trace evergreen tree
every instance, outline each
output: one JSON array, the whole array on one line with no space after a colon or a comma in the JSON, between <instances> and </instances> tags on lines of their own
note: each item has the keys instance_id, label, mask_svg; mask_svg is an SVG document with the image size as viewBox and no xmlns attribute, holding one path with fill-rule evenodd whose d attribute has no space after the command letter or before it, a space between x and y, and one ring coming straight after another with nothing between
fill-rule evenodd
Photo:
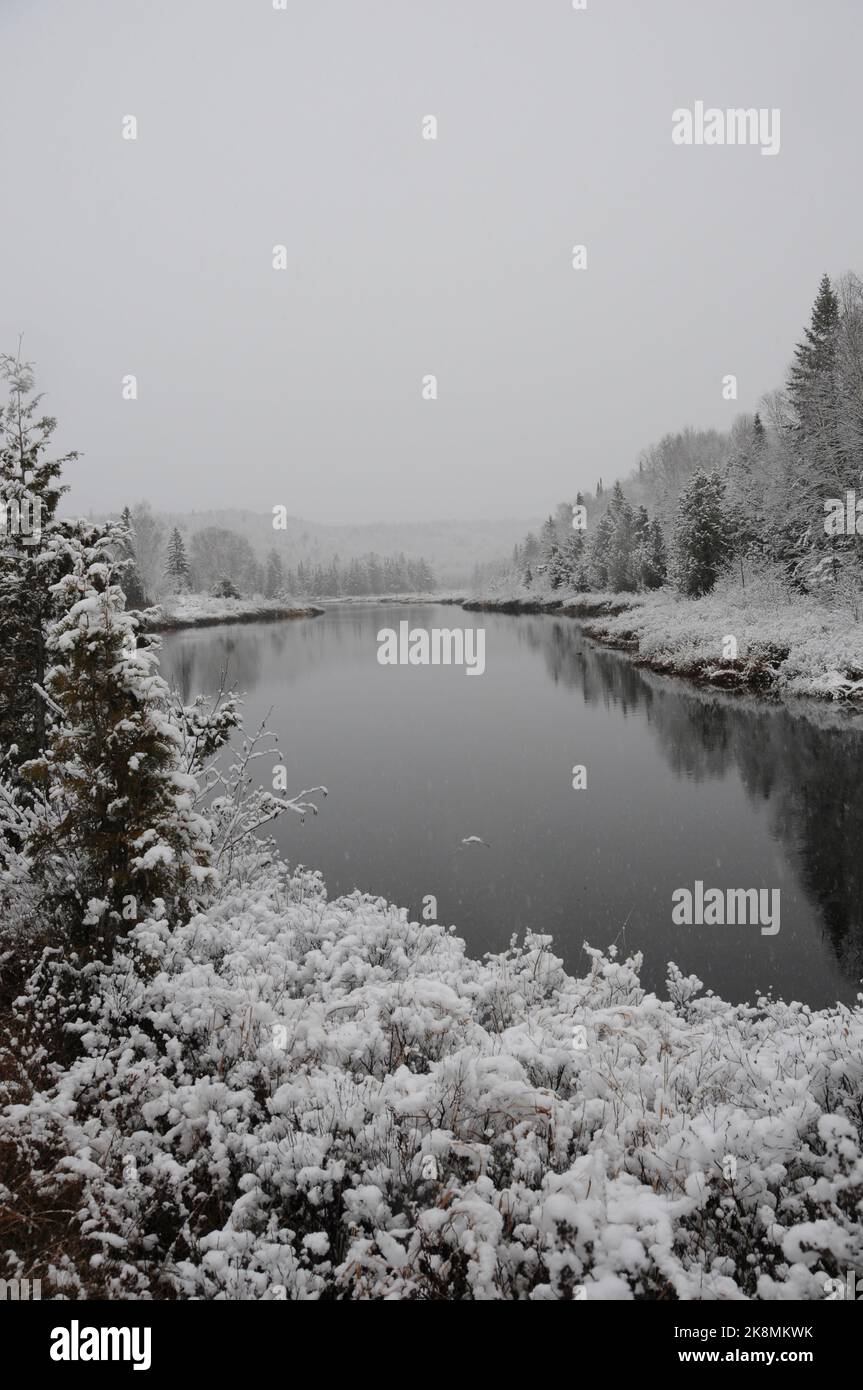
<instances>
[{"instance_id":1,"label":"evergreen tree","mask_svg":"<svg viewBox=\"0 0 863 1390\"><path fill-rule=\"evenodd\" d=\"M57 521L57 505L66 488L58 482L64 464L78 458L74 452L59 458L46 458L56 423L52 417L38 414L42 396L34 393L33 365L5 354L0 357L0 377L8 383L10 401L0 409L0 751L13 767L43 747L46 730L46 704L40 691L46 675L46 631L56 608L51 586L61 577L67 561L60 541L76 531L76 524Z\"/></svg>"},{"instance_id":2,"label":"evergreen tree","mask_svg":"<svg viewBox=\"0 0 863 1390\"><path fill-rule=\"evenodd\" d=\"M587 557L586 571L590 587L597 590L606 590L609 586L608 561L608 548L613 528L612 521L607 511L599 520L594 530Z\"/></svg>"},{"instance_id":3,"label":"evergreen tree","mask_svg":"<svg viewBox=\"0 0 863 1390\"><path fill-rule=\"evenodd\" d=\"M125 593L128 608L139 610L147 606L146 597L138 569L133 537L134 528L130 508L126 506L121 515L122 535L118 542L117 551L118 560L124 562L118 566L119 581Z\"/></svg>"},{"instance_id":4,"label":"evergreen tree","mask_svg":"<svg viewBox=\"0 0 863 1390\"><path fill-rule=\"evenodd\" d=\"M158 595L164 570L163 562L164 528L148 503L141 501L131 509L132 532L136 565L147 604L154 602Z\"/></svg>"},{"instance_id":5,"label":"evergreen tree","mask_svg":"<svg viewBox=\"0 0 863 1390\"><path fill-rule=\"evenodd\" d=\"M666 582L668 566L666 549L662 531L659 521L655 517L650 526L649 542L646 549L642 570L642 581L646 589L653 589L661 587Z\"/></svg>"},{"instance_id":6,"label":"evergreen tree","mask_svg":"<svg viewBox=\"0 0 863 1390\"><path fill-rule=\"evenodd\" d=\"M805 432L820 432L824 426L823 414L832 402L834 391L833 375L835 366L836 333L839 323L839 302L826 273L822 278L813 308L809 327L805 329L804 340L795 348L795 358L789 374L788 393L797 416L798 426Z\"/></svg>"},{"instance_id":7,"label":"evergreen tree","mask_svg":"<svg viewBox=\"0 0 863 1390\"><path fill-rule=\"evenodd\" d=\"M617 481L613 488L606 516L609 526L608 536L605 551L605 559L607 575L607 586L614 592L628 591L636 587L634 568L634 520L632 510L625 498L621 483Z\"/></svg>"},{"instance_id":8,"label":"evergreen tree","mask_svg":"<svg viewBox=\"0 0 863 1390\"><path fill-rule=\"evenodd\" d=\"M265 596L270 599L278 597L283 591L285 587L285 577L281 557L275 549L271 549L267 557L265 573L264 590Z\"/></svg>"},{"instance_id":9,"label":"evergreen tree","mask_svg":"<svg viewBox=\"0 0 863 1390\"><path fill-rule=\"evenodd\" d=\"M158 662L148 647L136 648L137 619L127 612L115 560L118 533L112 528L88 544L76 537L65 543L71 566L55 588L60 614L47 635L47 649L57 660L45 682L55 720L44 752L21 769L42 792L46 816L26 845L46 906L80 952L101 957L103 944L152 913L160 898L172 916L186 916L205 892L213 873L209 865L209 822L193 810L198 787L181 766L182 737L170 715L168 686L155 672Z\"/></svg>"},{"instance_id":10,"label":"evergreen tree","mask_svg":"<svg viewBox=\"0 0 863 1390\"><path fill-rule=\"evenodd\" d=\"M712 589L721 568L730 551L728 518L723 505L724 485L718 473L697 473L679 499L674 531L675 575L679 590L687 596L701 596Z\"/></svg>"},{"instance_id":11,"label":"evergreen tree","mask_svg":"<svg viewBox=\"0 0 863 1390\"><path fill-rule=\"evenodd\" d=\"M186 555L185 546L179 529L175 527L172 532L168 543L166 567L165 572L174 591L178 592L188 589L190 573L189 565Z\"/></svg>"}]
</instances>

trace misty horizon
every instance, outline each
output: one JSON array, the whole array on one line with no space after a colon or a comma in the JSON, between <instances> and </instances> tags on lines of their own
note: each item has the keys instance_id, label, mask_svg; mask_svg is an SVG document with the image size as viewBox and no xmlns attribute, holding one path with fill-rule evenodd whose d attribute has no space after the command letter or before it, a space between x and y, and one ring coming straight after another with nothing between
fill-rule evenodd
<instances>
[{"instance_id":1,"label":"misty horizon","mask_svg":"<svg viewBox=\"0 0 863 1390\"><path fill-rule=\"evenodd\" d=\"M59 422L58 445L82 454L69 476L71 512L108 514L143 496L161 511L287 505L291 514L334 524L434 517L522 518L632 470L642 450L685 426L723 429L780 384L820 276L856 268L863 197L858 181L830 173L856 165L855 123L846 118L859 34L857 7L845 0L818 7L768 0L760 6L618 3L526 7L513 0L437 4L431 12L381 0L358 9L329 3L304 11L214 3L139 9L87 0L66 11L6 0L0 25L7 62L0 94L3 153L27 217L6 219L7 256L16 269L0 307L0 345L36 363L37 385ZM755 148L684 149L673 143L673 113L698 104L782 111L781 148L768 160ZM722 399L724 374L737 375L738 399ZM137 400L122 399L122 379L137 376ZM426 374L438 378L437 400L421 397ZM573 247L587 246L586 270L573 270ZM39 72L39 103L27 101L31 72ZM273 269L274 247L284 246L285 270ZM128 117L136 119L136 139L122 138ZM438 139L422 138L430 114Z\"/></svg>"}]
</instances>

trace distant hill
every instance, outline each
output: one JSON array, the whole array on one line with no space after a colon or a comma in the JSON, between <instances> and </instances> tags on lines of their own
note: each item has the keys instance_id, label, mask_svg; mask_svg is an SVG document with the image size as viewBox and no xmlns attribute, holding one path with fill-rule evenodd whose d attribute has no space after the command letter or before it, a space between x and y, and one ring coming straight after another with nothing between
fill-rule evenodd
<instances>
[{"instance_id":1,"label":"distant hill","mask_svg":"<svg viewBox=\"0 0 863 1390\"><path fill-rule=\"evenodd\" d=\"M230 509L217 511L157 512L166 528L177 527L186 538L208 526L224 527L245 537L261 560L274 547L287 568L295 569L297 565L325 565L336 556L343 561L372 552L381 556L402 553L409 559L425 558L433 569L438 587L454 587L468 583L475 566L509 557L515 544L523 540L525 532L539 527L541 519L521 519L465 521L447 520L341 525L324 524L288 516L285 530L273 530L272 514ZM130 498L130 506L139 499Z\"/></svg>"}]
</instances>

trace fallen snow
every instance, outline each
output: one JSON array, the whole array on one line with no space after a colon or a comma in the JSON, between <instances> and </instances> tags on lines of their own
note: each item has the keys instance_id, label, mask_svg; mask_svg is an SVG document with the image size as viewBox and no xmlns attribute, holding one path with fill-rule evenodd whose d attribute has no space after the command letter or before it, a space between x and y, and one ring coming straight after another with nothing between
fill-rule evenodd
<instances>
[{"instance_id":1,"label":"fallen snow","mask_svg":"<svg viewBox=\"0 0 863 1390\"><path fill-rule=\"evenodd\" d=\"M216 598L206 594L187 594L173 597L164 601L148 614L148 626L153 630L247 620L254 618L313 614L316 610L306 603L257 597L235 599L227 598Z\"/></svg>"},{"instance_id":2,"label":"fallen snow","mask_svg":"<svg viewBox=\"0 0 863 1390\"><path fill-rule=\"evenodd\" d=\"M593 636L630 646L637 657L657 669L726 684L733 663L723 656L723 642L728 635L736 638L742 686L755 669L763 685L780 693L856 702L863 700L863 608L857 615L851 607L831 607L814 596L790 595L786 587L773 578L754 578L744 586L730 577L720 581L711 593L699 599L686 599L670 587L644 594L579 592L509 586L486 596L493 603L559 603L564 608L586 605L593 609L621 607L625 610L613 616L585 616Z\"/></svg>"},{"instance_id":3,"label":"fallen snow","mask_svg":"<svg viewBox=\"0 0 863 1390\"><path fill-rule=\"evenodd\" d=\"M819 1011L772 1000L732 1007L669 966L666 999L644 992L638 978L640 955L626 962L588 950L583 978L568 977L545 935L480 961L443 925L411 922L404 910L358 892L330 902L319 874L285 868L265 845L249 856L214 906L172 932L163 917L135 927L128 956L89 980L75 1021L65 1012L59 1024L81 1038L79 1058L63 1069L43 1057L51 1082L7 1108L0 1132L32 1179L24 1194L0 1191L0 1200L34 1209L48 1199L73 1211L90 1268L70 1254L75 1238L28 1270L72 1297L276 1298L559 1300L583 1283L589 1299L818 1299L828 1277L863 1271L861 1119L863 1112L863 1008ZM37 1050L58 1026L56 995L43 984L28 1007L42 1011ZM573 1025L586 1028L587 1048L573 1048ZM722 1176L727 1155L737 1159L736 1179ZM136 1181L123 1177L132 1157Z\"/></svg>"}]
</instances>

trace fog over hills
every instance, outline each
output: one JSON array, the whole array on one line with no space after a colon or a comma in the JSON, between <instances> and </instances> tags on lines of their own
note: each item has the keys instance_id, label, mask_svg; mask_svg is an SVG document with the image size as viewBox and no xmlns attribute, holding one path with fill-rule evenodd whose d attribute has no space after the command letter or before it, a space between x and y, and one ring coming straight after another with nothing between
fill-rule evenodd
<instances>
[{"instance_id":1,"label":"fog over hills","mask_svg":"<svg viewBox=\"0 0 863 1390\"><path fill-rule=\"evenodd\" d=\"M467 521L439 520L343 525L326 524L288 515L284 529L273 529L273 514L240 509L183 512L155 512L167 530L177 527L186 539L207 527L222 527L246 538L262 561L269 550L276 548L286 567L325 565L337 556L342 562L372 552L383 556L402 552L409 560L423 558L431 565L438 588L468 584L474 567L507 558L527 530L537 530L542 518Z\"/></svg>"}]
</instances>

